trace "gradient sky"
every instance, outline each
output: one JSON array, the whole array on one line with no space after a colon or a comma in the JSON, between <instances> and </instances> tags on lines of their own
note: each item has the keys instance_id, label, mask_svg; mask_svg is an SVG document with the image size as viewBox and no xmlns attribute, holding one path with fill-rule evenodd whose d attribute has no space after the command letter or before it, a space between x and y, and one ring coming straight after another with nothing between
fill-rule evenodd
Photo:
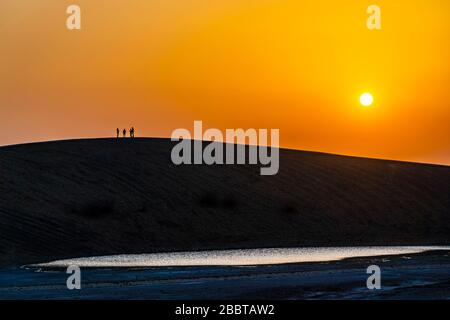
<instances>
[{"instance_id":1,"label":"gradient sky","mask_svg":"<svg viewBox=\"0 0 450 320\"><path fill-rule=\"evenodd\" d=\"M220 0L72 0L1 0L0 8L0 145L68 138L114 136L116 127L136 126L138 136L169 136L175 128L192 128L194 120L203 120L205 128L279 128L282 147L373 157L450 164L450 23L448 18L450 0L348 0L344 1ZM77 3L82 9L82 31L66 30L66 7ZM382 8L382 31L371 31L366 28L366 9L373 3ZM358 95L367 91L373 94L376 103L370 108L360 107Z\"/></svg>"}]
</instances>

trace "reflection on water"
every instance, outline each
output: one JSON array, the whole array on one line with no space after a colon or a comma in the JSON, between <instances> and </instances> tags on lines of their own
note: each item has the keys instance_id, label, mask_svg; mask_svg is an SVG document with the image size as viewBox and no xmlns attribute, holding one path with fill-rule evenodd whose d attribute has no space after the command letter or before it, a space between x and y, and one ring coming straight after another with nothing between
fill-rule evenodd
<instances>
[{"instance_id":1,"label":"reflection on water","mask_svg":"<svg viewBox=\"0 0 450 320\"><path fill-rule=\"evenodd\" d=\"M257 249L220 250L189 252L161 253L147 254L132 254L92 257L80 258L61 260L35 265L41 267L65 267L69 265L77 265L81 267L144 267L167 266L196 266L229 265L258 265L292 263L329 261L338 260L346 258L417 253L432 250L450 250L450 246L402 246L384 247L381 246L377 247L325 247L303 248L279 248Z\"/></svg>"}]
</instances>

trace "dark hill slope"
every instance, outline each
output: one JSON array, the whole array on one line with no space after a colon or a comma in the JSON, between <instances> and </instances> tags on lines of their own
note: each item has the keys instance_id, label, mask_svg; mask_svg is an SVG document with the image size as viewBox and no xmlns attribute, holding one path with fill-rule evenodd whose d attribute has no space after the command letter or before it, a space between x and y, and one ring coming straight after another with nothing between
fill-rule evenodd
<instances>
[{"instance_id":1,"label":"dark hill slope","mask_svg":"<svg viewBox=\"0 0 450 320\"><path fill-rule=\"evenodd\" d=\"M357 158L281 149L280 170L277 176L259 176L259 166L228 165L224 166L174 166L170 160L172 142L165 139L143 139L101 139L60 141L4 147L0 148L0 265L24 264L68 257L125 253L222 248L291 246L304 246L450 244L450 167Z\"/></svg>"}]
</instances>

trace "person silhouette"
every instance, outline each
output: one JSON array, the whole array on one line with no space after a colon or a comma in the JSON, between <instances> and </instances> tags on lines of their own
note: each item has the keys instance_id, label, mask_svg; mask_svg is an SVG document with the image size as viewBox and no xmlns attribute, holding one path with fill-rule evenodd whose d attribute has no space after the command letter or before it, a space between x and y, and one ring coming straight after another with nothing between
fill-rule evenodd
<instances>
[{"instance_id":1,"label":"person silhouette","mask_svg":"<svg viewBox=\"0 0 450 320\"><path fill-rule=\"evenodd\" d=\"M130 130L130 137L134 138L134 131L135 133L134 127L131 127Z\"/></svg>"},{"instance_id":2,"label":"person silhouette","mask_svg":"<svg viewBox=\"0 0 450 320\"><path fill-rule=\"evenodd\" d=\"M119 128L116 128L116 134L117 138L119 138L120 132Z\"/></svg>"},{"instance_id":3,"label":"person silhouette","mask_svg":"<svg viewBox=\"0 0 450 320\"><path fill-rule=\"evenodd\" d=\"M123 137L126 137L126 131L127 133L126 129L123 129Z\"/></svg>"}]
</instances>

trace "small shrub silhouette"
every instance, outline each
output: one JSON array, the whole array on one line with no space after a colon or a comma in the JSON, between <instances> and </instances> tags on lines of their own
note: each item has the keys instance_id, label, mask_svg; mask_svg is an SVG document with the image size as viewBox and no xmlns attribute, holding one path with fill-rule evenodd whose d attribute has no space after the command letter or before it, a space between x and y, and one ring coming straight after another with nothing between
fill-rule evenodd
<instances>
[{"instance_id":1,"label":"small shrub silhouette","mask_svg":"<svg viewBox=\"0 0 450 320\"><path fill-rule=\"evenodd\" d=\"M218 207L219 205L219 200L215 194L211 192L209 192L200 197L200 198L199 202L201 206L208 207Z\"/></svg>"},{"instance_id":2,"label":"small shrub silhouette","mask_svg":"<svg viewBox=\"0 0 450 320\"><path fill-rule=\"evenodd\" d=\"M215 193L211 192L208 192L203 195L199 198L199 203L202 207L217 208L232 209L237 207L238 203L234 195L231 194L226 196L227 197L219 198Z\"/></svg>"},{"instance_id":3,"label":"small shrub silhouette","mask_svg":"<svg viewBox=\"0 0 450 320\"><path fill-rule=\"evenodd\" d=\"M232 209L233 208L237 207L238 203L234 195L229 195L223 200L222 204L224 208Z\"/></svg>"},{"instance_id":4,"label":"small shrub silhouette","mask_svg":"<svg viewBox=\"0 0 450 320\"><path fill-rule=\"evenodd\" d=\"M74 210L71 210L79 215L89 218L99 218L112 215L114 214L114 201L109 199L96 199L80 204L76 205Z\"/></svg>"},{"instance_id":5,"label":"small shrub silhouette","mask_svg":"<svg viewBox=\"0 0 450 320\"><path fill-rule=\"evenodd\" d=\"M298 211L294 204L288 203L290 204L286 204L283 208L283 212L287 214L294 214L298 213Z\"/></svg>"}]
</instances>

